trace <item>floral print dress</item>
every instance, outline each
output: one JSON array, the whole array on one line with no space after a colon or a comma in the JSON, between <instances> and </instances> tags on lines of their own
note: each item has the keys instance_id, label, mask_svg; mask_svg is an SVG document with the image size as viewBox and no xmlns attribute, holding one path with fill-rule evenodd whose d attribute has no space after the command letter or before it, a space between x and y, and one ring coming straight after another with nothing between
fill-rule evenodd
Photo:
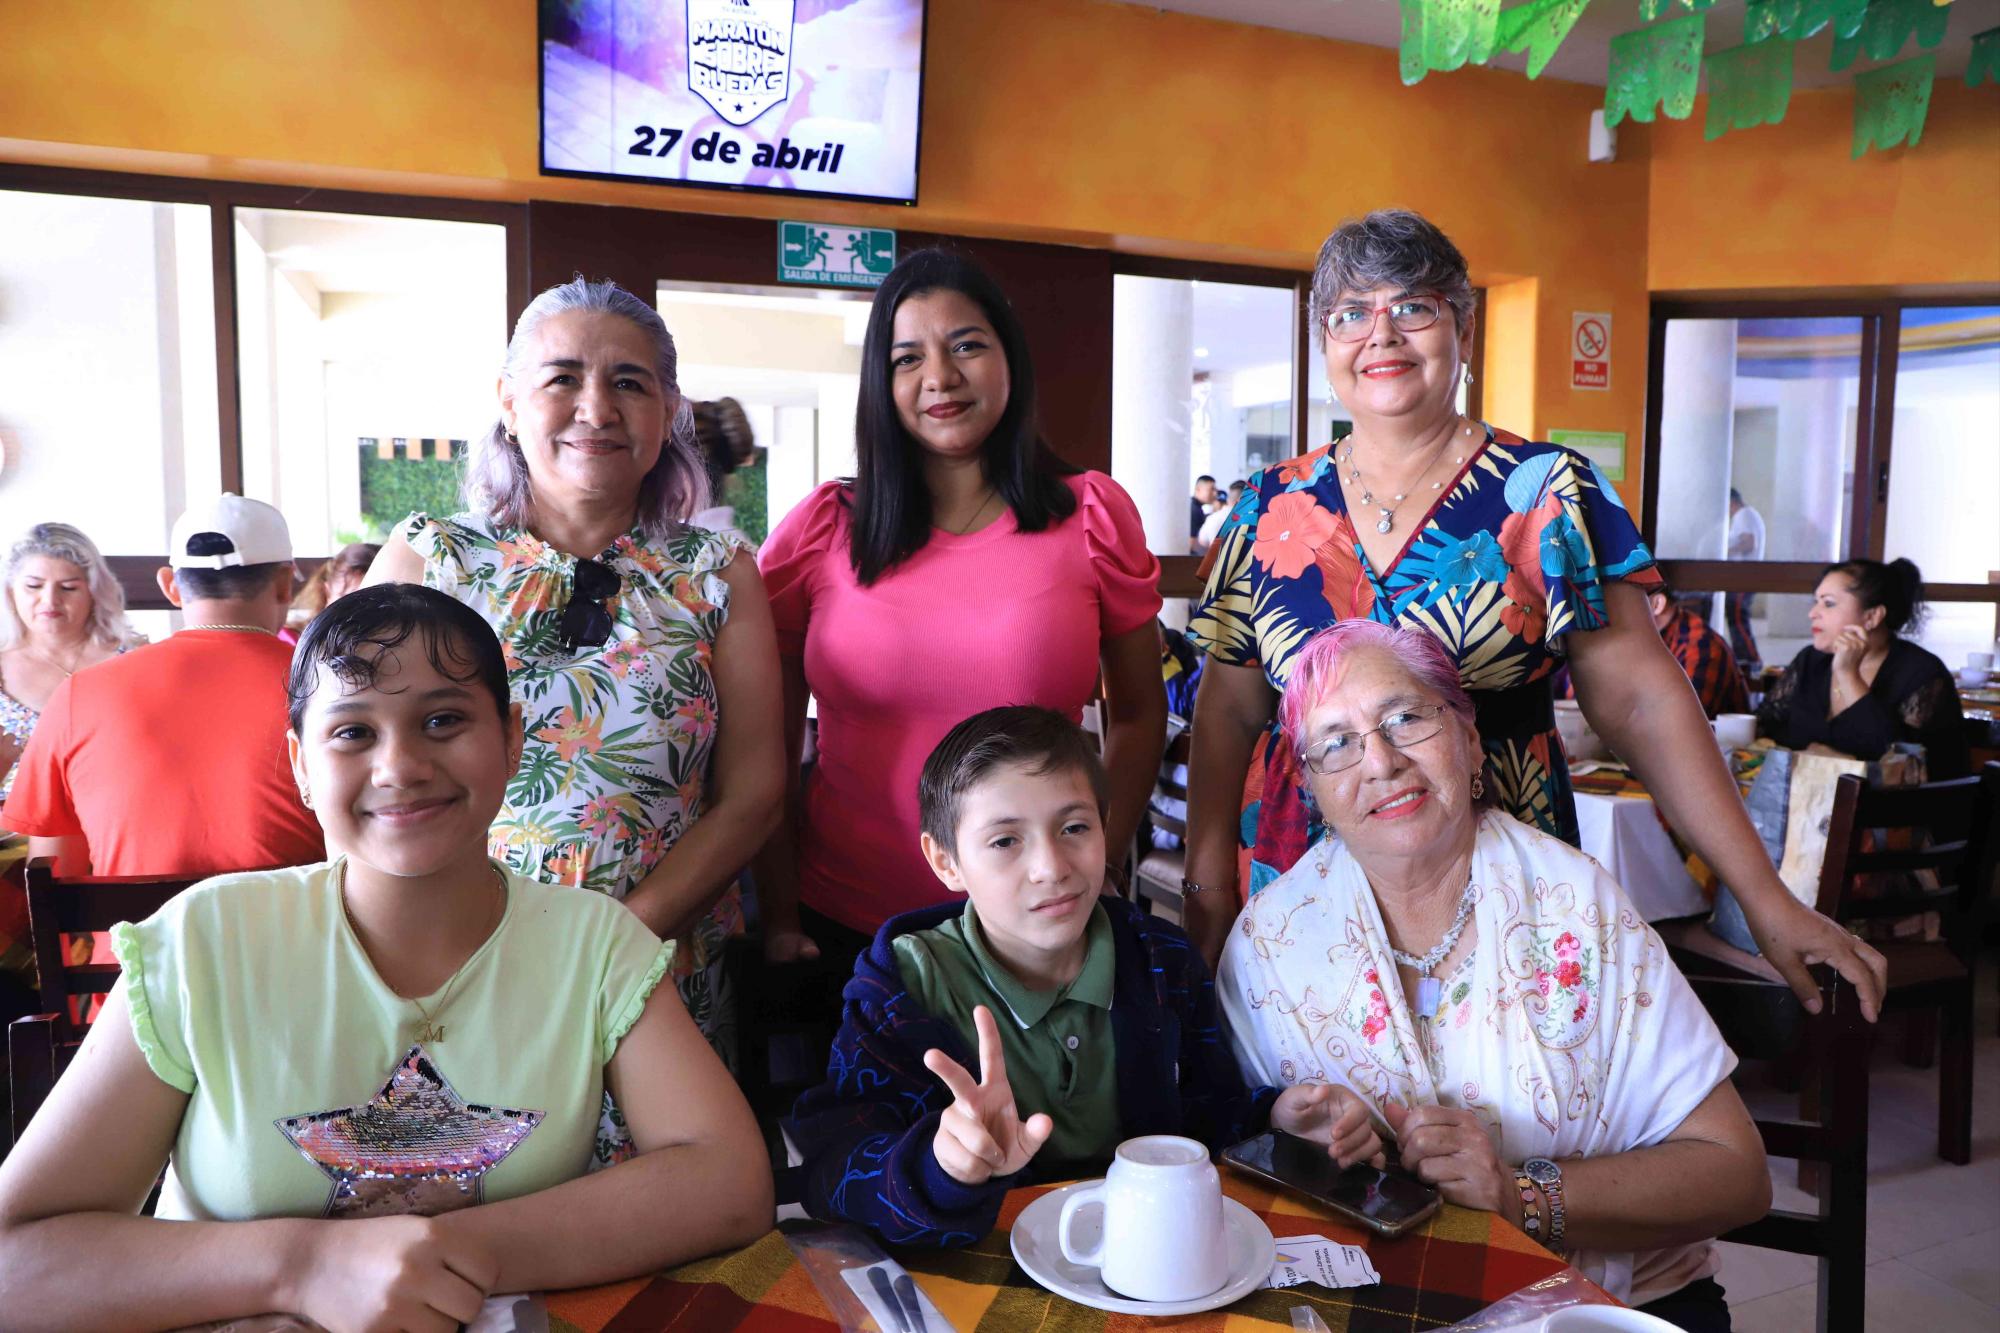
<instances>
[{"instance_id":1,"label":"floral print dress","mask_svg":"<svg viewBox=\"0 0 2000 1333\"><path fill-rule=\"evenodd\" d=\"M1449 649L1474 700L1488 771L1504 811L1575 844L1577 837L1573 799L1555 722L1550 677L1563 660L1562 636L1606 625L1604 585L1619 578L1647 585L1658 581L1652 556L1610 482L1588 458L1551 444L1530 442L1487 426L1485 438L1387 569L1376 571L1360 544L1339 485L1331 445L1256 473L1226 520L1209 556L1207 582L1187 634L1207 654L1229 665L1259 665L1272 688L1282 692L1297 653L1314 633L1340 619L1361 618L1429 632ZM1240 840L1247 862L1238 880L1253 894L1293 866L1326 831L1305 806L1301 769L1273 721L1253 753L1243 799Z\"/></svg>"},{"instance_id":2,"label":"floral print dress","mask_svg":"<svg viewBox=\"0 0 2000 1333\"><path fill-rule=\"evenodd\" d=\"M602 892L621 899L649 873L702 811L703 788L718 719L711 663L715 639L727 617L729 591L719 574L742 544L693 526L659 543L634 530L598 557L620 576L613 631L604 644L574 654L563 644L558 622L572 592L576 559L528 533L468 512L441 519L418 513L406 520L399 532L424 560L424 583L459 599L492 625L503 647L513 698L522 705L526 738L523 757L491 831L491 854L529 878ZM733 1045L733 1009L720 985L724 941L742 927L740 896L734 887L677 944L672 972L692 1018L727 1061Z\"/></svg>"}]
</instances>

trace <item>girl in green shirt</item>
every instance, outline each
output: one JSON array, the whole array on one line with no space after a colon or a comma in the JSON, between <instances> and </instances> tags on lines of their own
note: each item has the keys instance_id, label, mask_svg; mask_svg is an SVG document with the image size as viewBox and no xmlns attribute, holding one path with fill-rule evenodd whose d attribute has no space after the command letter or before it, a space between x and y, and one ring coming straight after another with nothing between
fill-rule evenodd
<instances>
[{"instance_id":1,"label":"girl in green shirt","mask_svg":"<svg viewBox=\"0 0 2000 1333\"><path fill-rule=\"evenodd\" d=\"M487 831L522 750L522 731L497 640L478 616L441 592L388 584L347 595L311 623L293 661L290 748L299 788L342 857L323 865L223 876L192 887L148 920L113 933L124 974L69 1069L0 1171L0 1295L9 1328L171 1328L270 1312L299 1315L329 1329L451 1330L474 1318L487 1294L606 1283L749 1241L772 1225L771 1181L759 1132L745 1102L663 978L672 952L616 902L522 879L487 859ZM603 1090L611 1088L639 1155L587 1175ZM170 1168L156 1219L137 1214L163 1162Z\"/></svg>"}]
</instances>

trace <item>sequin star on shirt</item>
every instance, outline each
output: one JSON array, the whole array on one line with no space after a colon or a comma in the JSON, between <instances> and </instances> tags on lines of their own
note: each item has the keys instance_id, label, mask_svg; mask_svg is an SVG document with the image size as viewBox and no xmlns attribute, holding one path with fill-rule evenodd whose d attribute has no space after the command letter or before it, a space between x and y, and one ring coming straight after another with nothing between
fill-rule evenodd
<instances>
[{"instance_id":1,"label":"sequin star on shirt","mask_svg":"<svg viewBox=\"0 0 2000 1333\"><path fill-rule=\"evenodd\" d=\"M299 1151L334 1181L323 1215L328 1219L410 1214L435 1215L480 1203L484 1175L499 1165L545 1117L543 1111L506 1109L468 1103L447 1083L423 1045L413 1045L374 1098L363 1104L282 1118L274 1124Z\"/></svg>"}]
</instances>

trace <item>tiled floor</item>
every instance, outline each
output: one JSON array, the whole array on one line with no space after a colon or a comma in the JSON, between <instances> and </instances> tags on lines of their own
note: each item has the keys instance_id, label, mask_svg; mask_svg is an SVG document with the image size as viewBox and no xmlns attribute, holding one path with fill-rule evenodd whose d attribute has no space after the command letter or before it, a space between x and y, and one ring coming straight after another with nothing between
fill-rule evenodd
<instances>
[{"instance_id":1,"label":"tiled floor","mask_svg":"<svg viewBox=\"0 0 2000 1333\"><path fill-rule=\"evenodd\" d=\"M1901 1063L1899 1033L1889 1031L1876 1046L1872 1065L1867 1246L1866 1327L1913 1333L1993 1333L2000 1328L2000 1036L1996 1036L1995 954L1988 952L1980 978L1976 1027L1973 1161L1953 1167L1936 1157L1936 1069L1913 1070ZM1815 1326L1817 1262L1806 1257L1725 1244L1721 1275L1739 1333L1806 1333ZM1796 1114L1796 1099L1746 1079L1743 1094L1755 1114ZM1778 1206L1807 1209L1815 1205L1795 1187L1794 1162L1773 1159L1771 1169Z\"/></svg>"}]
</instances>

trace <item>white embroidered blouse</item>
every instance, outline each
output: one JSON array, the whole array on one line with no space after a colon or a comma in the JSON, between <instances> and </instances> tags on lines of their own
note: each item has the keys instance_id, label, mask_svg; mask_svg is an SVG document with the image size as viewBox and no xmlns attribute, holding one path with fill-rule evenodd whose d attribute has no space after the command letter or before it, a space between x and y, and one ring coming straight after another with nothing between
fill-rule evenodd
<instances>
[{"instance_id":1,"label":"white embroidered blouse","mask_svg":"<svg viewBox=\"0 0 2000 1333\"><path fill-rule=\"evenodd\" d=\"M1614 1154L1662 1142L1733 1069L1737 1060L1654 933L1603 869L1581 851L1497 811L1481 814L1473 859L1473 946L1443 981L1441 1005L1433 1020L1417 1021L1403 994L1384 926L1365 873L1341 844L1329 837L1249 902L1235 924L1218 971L1218 997L1240 1062L1251 1084L1337 1083L1379 1108L1386 1102L1464 1107L1489 1128L1502 1163ZM1712 1244L1641 1253L1574 1252L1570 1262L1613 1294L1638 1305L1715 1271Z\"/></svg>"}]
</instances>

